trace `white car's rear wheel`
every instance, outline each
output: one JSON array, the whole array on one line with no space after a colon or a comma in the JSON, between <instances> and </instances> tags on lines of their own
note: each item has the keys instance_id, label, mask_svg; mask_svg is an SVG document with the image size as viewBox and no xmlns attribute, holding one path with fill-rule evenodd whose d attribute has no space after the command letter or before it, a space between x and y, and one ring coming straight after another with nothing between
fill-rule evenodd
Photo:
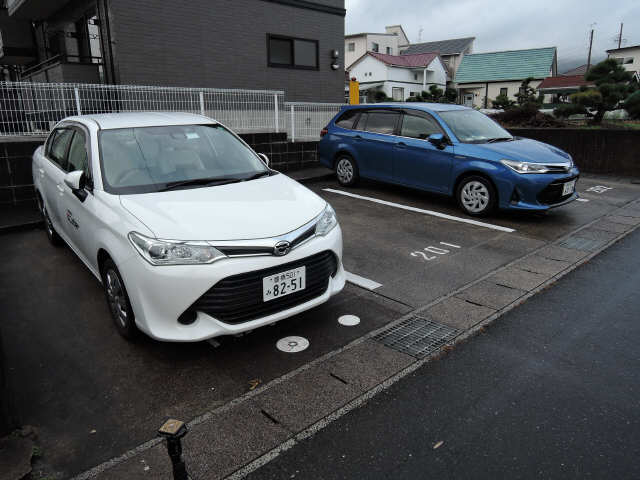
<instances>
[{"instance_id":1,"label":"white car's rear wheel","mask_svg":"<svg viewBox=\"0 0 640 480\"><path fill-rule=\"evenodd\" d=\"M44 224L46 233L49 240L52 245L56 246L60 246L63 242L60 236L56 232L43 201L38 193L37 202L39 210L43 219Z\"/></svg>"}]
</instances>

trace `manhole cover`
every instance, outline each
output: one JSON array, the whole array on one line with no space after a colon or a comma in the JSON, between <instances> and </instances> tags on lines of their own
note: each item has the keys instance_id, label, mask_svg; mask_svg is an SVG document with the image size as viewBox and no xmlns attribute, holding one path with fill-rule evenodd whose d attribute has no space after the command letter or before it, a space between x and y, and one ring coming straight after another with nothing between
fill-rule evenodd
<instances>
[{"instance_id":1,"label":"manhole cover","mask_svg":"<svg viewBox=\"0 0 640 480\"><path fill-rule=\"evenodd\" d=\"M298 336L288 336L290 337L285 337L279 340L276 345L278 349L284 352L291 353L296 353L305 350L309 345L309 341L305 338Z\"/></svg>"},{"instance_id":2,"label":"manhole cover","mask_svg":"<svg viewBox=\"0 0 640 480\"><path fill-rule=\"evenodd\" d=\"M449 326L424 318L416 316L408 319L374 336L374 339L389 347L417 358L422 358L436 352L460 334L460 331Z\"/></svg>"},{"instance_id":3,"label":"manhole cover","mask_svg":"<svg viewBox=\"0 0 640 480\"><path fill-rule=\"evenodd\" d=\"M607 240L586 238L577 236L572 236L567 239L559 244L559 246L575 249L591 251L595 250L599 248L604 245L607 241Z\"/></svg>"},{"instance_id":4,"label":"manhole cover","mask_svg":"<svg viewBox=\"0 0 640 480\"><path fill-rule=\"evenodd\" d=\"M344 315L339 317L338 321L341 325L346 326L354 326L359 324L360 322L360 318L354 315Z\"/></svg>"}]
</instances>

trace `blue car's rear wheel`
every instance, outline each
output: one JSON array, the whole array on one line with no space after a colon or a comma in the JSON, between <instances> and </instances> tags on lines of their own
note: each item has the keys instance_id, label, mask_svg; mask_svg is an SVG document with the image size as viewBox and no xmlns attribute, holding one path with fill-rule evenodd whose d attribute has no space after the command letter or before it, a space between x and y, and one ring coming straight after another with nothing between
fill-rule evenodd
<instances>
[{"instance_id":1,"label":"blue car's rear wheel","mask_svg":"<svg viewBox=\"0 0 640 480\"><path fill-rule=\"evenodd\" d=\"M336 175L340 184L344 186L352 186L356 184L359 178L359 174L356 162L349 155L341 155L336 160Z\"/></svg>"},{"instance_id":2,"label":"blue car's rear wheel","mask_svg":"<svg viewBox=\"0 0 640 480\"><path fill-rule=\"evenodd\" d=\"M497 195L492 183L483 177L474 175L464 178L459 184L456 193L457 201L464 212L472 216L483 216L488 214L495 209L497 202Z\"/></svg>"}]
</instances>

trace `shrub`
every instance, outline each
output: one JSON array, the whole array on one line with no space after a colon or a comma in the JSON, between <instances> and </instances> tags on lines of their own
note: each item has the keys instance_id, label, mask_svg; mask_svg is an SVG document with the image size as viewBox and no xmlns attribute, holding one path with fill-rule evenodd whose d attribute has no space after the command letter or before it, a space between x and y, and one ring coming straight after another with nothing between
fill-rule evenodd
<instances>
[{"instance_id":1,"label":"shrub","mask_svg":"<svg viewBox=\"0 0 640 480\"><path fill-rule=\"evenodd\" d=\"M492 101L493 108L507 110L514 107L516 105L515 101L509 99L507 95L502 94L497 96L495 100Z\"/></svg>"},{"instance_id":2,"label":"shrub","mask_svg":"<svg viewBox=\"0 0 640 480\"><path fill-rule=\"evenodd\" d=\"M585 114L588 112L584 106L577 104L571 103L569 104L561 105L554 109L553 113L555 117L560 118L567 118L572 115L581 114Z\"/></svg>"},{"instance_id":3,"label":"shrub","mask_svg":"<svg viewBox=\"0 0 640 480\"><path fill-rule=\"evenodd\" d=\"M375 91L374 96L374 98L375 102L379 103L384 102L388 100L388 98L385 92L383 91Z\"/></svg>"},{"instance_id":4,"label":"shrub","mask_svg":"<svg viewBox=\"0 0 640 480\"><path fill-rule=\"evenodd\" d=\"M631 118L640 119L640 90L636 90L635 93L631 94L624 103L624 108L627 112Z\"/></svg>"},{"instance_id":5,"label":"shrub","mask_svg":"<svg viewBox=\"0 0 640 480\"><path fill-rule=\"evenodd\" d=\"M448 87L447 87L444 93L444 98L446 101L446 103L455 103L458 97L458 93L456 89Z\"/></svg>"},{"instance_id":6,"label":"shrub","mask_svg":"<svg viewBox=\"0 0 640 480\"><path fill-rule=\"evenodd\" d=\"M491 117L504 126L511 127L564 127L564 123L549 115L541 113L535 103L527 103L523 105L515 107L493 115Z\"/></svg>"}]
</instances>

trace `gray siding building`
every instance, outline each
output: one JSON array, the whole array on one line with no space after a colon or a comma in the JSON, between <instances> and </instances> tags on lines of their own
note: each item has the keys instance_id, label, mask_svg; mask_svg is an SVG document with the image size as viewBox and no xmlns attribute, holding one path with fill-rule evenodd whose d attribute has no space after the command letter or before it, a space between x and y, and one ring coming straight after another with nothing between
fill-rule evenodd
<instances>
[{"instance_id":1,"label":"gray siding building","mask_svg":"<svg viewBox=\"0 0 640 480\"><path fill-rule=\"evenodd\" d=\"M5 79L39 82L69 82L285 90L288 101L342 102L344 98L344 0L192 0L181 2L162 0L6 0L0 20L1 44L0 61Z\"/></svg>"}]
</instances>

